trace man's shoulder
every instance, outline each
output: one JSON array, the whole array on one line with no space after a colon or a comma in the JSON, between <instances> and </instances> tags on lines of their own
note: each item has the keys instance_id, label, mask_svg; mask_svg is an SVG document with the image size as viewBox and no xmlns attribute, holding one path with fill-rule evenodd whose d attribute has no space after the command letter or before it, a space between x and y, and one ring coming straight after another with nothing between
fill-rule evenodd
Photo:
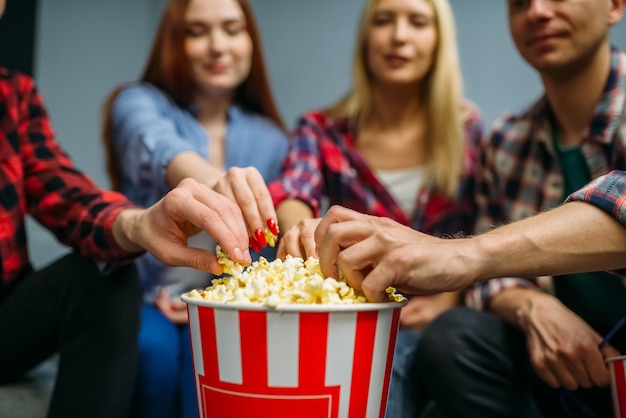
<instances>
[{"instance_id":1,"label":"man's shoulder","mask_svg":"<svg viewBox=\"0 0 626 418\"><path fill-rule=\"evenodd\" d=\"M5 80L12 79L24 75L22 76L28 77L17 70L13 70L5 67L0 67L0 79Z\"/></svg>"},{"instance_id":2,"label":"man's shoulder","mask_svg":"<svg viewBox=\"0 0 626 418\"><path fill-rule=\"evenodd\" d=\"M29 88L35 84L33 78L26 74L20 71L7 68L3 67L0 67L0 83L14 86L15 89L22 90Z\"/></svg>"}]
</instances>

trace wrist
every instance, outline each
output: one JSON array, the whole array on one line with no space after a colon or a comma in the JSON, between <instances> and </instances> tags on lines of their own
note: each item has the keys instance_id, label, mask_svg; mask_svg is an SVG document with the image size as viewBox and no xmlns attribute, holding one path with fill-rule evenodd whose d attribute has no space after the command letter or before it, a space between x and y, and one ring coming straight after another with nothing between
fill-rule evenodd
<instances>
[{"instance_id":1,"label":"wrist","mask_svg":"<svg viewBox=\"0 0 626 418\"><path fill-rule=\"evenodd\" d=\"M144 250L143 247L138 244L138 220L144 211L141 209L130 208L120 212L114 221L113 226L113 237L120 248L130 253L136 253Z\"/></svg>"},{"instance_id":2,"label":"wrist","mask_svg":"<svg viewBox=\"0 0 626 418\"><path fill-rule=\"evenodd\" d=\"M521 327L528 319L538 299L545 295L543 293L535 289L519 287L505 289L491 298L490 310L497 315L511 323Z\"/></svg>"},{"instance_id":3,"label":"wrist","mask_svg":"<svg viewBox=\"0 0 626 418\"><path fill-rule=\"evenodd\" d=\"M453 240L458 246L455 259L457 263L450 263L452 270L451 274L455 277L459 277L468 286L489 278L488 274L490 265L488 255L478 237Z\"/></svg>"}]
</instances>

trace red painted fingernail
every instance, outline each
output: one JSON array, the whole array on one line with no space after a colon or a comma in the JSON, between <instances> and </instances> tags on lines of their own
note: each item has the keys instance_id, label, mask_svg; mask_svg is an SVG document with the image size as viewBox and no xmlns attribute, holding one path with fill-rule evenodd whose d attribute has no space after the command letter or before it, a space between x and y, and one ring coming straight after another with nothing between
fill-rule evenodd
<instances>
[{"instance_id":1,"label":"red painted fingernail","mask_svg":"<svg viewBox=\"0 0 626 418\"><path fill-rule=\"evenodd\" d=\"M268 219L266 222L268 227L270 230L274 235L278 235L278 230L276 222L274 219Z\"/></svg>"},{"instance_id":2,"label":"red painted fingernail","mask_svg":"<svg viewBox=\"0 0 626 418\"><path fill-rule=\"evenodd\" d=\"M260 247L259 245L254 238L250 237L249 240L249 244L255 252L260 252Z\"/></svg>"},{"instance_id":3,"label":"red painted fingernail","mask_svg":"<svg viewBox=\"0 0 626 418\"><path fill-rule=\"evenodd\" d=\"M258 242L262 248L263 247L267 246L267 244L264 232L260 229L256 229L254 233L257 244Z\"/></svg>"}]
</instances>

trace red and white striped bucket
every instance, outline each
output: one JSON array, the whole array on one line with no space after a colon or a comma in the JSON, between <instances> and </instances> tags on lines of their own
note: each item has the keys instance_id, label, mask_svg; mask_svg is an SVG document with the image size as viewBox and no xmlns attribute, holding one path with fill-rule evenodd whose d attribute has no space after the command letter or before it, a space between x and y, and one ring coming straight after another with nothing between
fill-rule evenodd
<instances>
[{"instance_id":1,"label":"red and white striped bucket","mask_svg":"<svg viewBox=\"0 0 626 418\"><path fill-rule=\"evenodd\" d=\"M258 305L210 302L182 295L182 299L187 303L200 418L384 418L400 309L407 302L371 303L348 305L282 305L275 309Z\"/></svg>"},{"instance_id":2,"label":"red and white striped bucket","mask_svg":"<svg viewBox=\"0 0 626 418\"><path fill-rule=\"evenodd\" d=\"M608 364L611 376L611 388L613 403L614 418L626 418L626 356L619 356L617 357L613 357L606 359L607 364Z\"/></svg>"}]
</instances>

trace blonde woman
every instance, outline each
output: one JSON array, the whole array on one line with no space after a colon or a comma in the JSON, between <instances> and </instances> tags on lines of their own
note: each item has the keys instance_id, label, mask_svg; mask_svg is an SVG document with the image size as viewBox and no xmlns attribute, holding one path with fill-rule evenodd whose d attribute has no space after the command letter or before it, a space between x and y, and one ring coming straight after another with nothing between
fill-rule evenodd
<instances>
[{"instance_id":1,"label":"blonde woman","mask_svg":"<svg viewBox=\"0 0 626 418\"><path fill-rule=\"evenodd\" d=\"M477 162L477 149L482 133L482 121L476 109L463 98L453 16L447 0L371 0L366 3L359 30L353 66L353 86L344 98L325 110L308 112L300 118L284 165L281 178L270 185L282 235L278 252L279 258L289 254L307 257L317 254L312 233L328 205L337 204L371 215L385 216L424 232L438 236L472 232L474 223L473 178ZM412 298L401 314L401 331L398 340L388 406L388 417L411 416L415 399L409 374L414 350L421 329L442 312L458 304L458 293L446 293L436 296Z\"/></svg>"}]
</instances>

